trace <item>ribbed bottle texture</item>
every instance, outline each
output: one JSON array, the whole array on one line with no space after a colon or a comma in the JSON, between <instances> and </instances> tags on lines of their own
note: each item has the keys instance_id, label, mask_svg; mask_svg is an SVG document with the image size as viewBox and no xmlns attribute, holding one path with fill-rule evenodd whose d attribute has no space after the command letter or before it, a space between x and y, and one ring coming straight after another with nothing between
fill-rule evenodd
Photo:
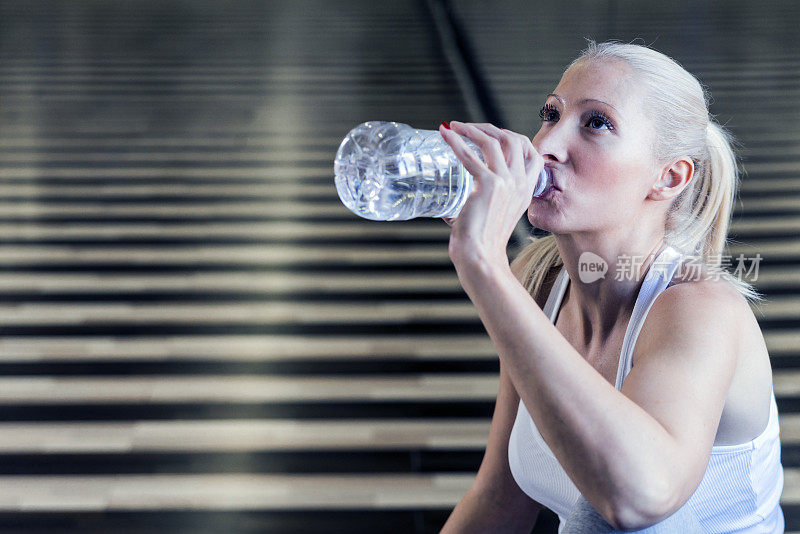
<instances>
[{"instance_id":1,"label":"ribbed bottle texture","mask_svg":"<svg viewBox=\"0 0 800 534\"><path fill-rule=\"evenodd\" d=\"M450 147L437 130L419 130L403 123L380 121L364 122L349 132L340 145L334 162L335 184L340 198L346 207L359 216L372 220L387 221L407 220L419 217L455 217L461 210L472 190L473 178L460 162ZM546 168L539 177L534 196L542 195L551 181ZM468 139L462 136L468 146L484 161L480 149Z\"/></svg>"}]
</instances>

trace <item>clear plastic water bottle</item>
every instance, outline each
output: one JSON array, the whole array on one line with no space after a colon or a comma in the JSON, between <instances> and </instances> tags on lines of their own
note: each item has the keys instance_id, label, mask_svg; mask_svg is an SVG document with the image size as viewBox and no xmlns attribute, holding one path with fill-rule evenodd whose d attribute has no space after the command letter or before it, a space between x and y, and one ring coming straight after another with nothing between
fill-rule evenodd
<instances>
[{"instance_id":1,"label":"clear plastic water bottle","mask_svg":"<svg viewBox=\"0 0 800 534\"><path fill-rule=\"evenodd\" d=\"M390 221L407 220L418 217L454 217L459 213L473 189L473 177L464 167L438 130L419 130L402 123L370 120L351 130L343 140L337 152L334 164L335 182L338 194L345 206L356 214L369 220ZM540 175L532 196L540 196L546 191L552 180L549 169L545 168ZM462 136L468 146L485 162L480 149L467 138Z\"/></svg>"}]
</instances>

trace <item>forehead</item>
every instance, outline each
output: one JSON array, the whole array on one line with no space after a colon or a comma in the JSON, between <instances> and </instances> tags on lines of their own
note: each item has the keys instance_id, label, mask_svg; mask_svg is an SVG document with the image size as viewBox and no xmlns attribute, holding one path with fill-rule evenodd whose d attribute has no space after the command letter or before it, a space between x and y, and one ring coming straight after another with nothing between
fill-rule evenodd
<instances>
[{"instance_id":1,"label":"forehead","mask_svg":"<svg viewBox=\"0 0 800 534\"><path fill-rule=\"evenodd\" d=\"M643 93L643 84L637 79L633 70L627 63L613 60L585 60L574 65L566 71L554 92L566 100L568 106L585 99L600 100L609 104L620 111L633 111L639 107Z\"/></svg>"}]
</instances>

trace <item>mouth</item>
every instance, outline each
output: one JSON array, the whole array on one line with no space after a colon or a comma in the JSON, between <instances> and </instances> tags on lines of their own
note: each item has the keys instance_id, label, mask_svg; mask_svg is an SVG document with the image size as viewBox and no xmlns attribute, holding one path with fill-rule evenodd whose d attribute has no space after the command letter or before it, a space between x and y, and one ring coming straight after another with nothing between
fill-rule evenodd
<instances>
[{"instance_id":1,"label":"mouth","mask_svg":"<svg viewBox=\"0 0 800 534\"><path fill-rule=\"evenodd\" d=\"M538 198L541 199L545 199L549 198L555 194L556 192L560 192L562 191L553 184L550 184L545 190Z\"/></svg>"}]
</instances>

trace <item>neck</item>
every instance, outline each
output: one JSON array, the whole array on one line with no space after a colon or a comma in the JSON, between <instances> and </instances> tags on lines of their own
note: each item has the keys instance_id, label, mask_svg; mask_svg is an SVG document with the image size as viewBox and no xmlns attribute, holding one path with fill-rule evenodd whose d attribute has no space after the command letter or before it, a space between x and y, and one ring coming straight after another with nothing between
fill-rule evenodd
<instances>
[{"instance_id":1,"label":"neck","mask_svg":"<svg viewBox=\"0 0 800 534\"><path fill-rule=\"evenodd\" d=\"M607 234L603 236L584 236L577 234L555 235L558 247L570 280L562 305L562 313L566 310L567 317L577 325L577 331L582 333L586 345L605 342L616 330L618 326L627 323L632 313L642 282L654 260L666 246L662 233L657 235L643 236L628 236L624 239L610 239Z\"/></svg>"}]
</instances>

